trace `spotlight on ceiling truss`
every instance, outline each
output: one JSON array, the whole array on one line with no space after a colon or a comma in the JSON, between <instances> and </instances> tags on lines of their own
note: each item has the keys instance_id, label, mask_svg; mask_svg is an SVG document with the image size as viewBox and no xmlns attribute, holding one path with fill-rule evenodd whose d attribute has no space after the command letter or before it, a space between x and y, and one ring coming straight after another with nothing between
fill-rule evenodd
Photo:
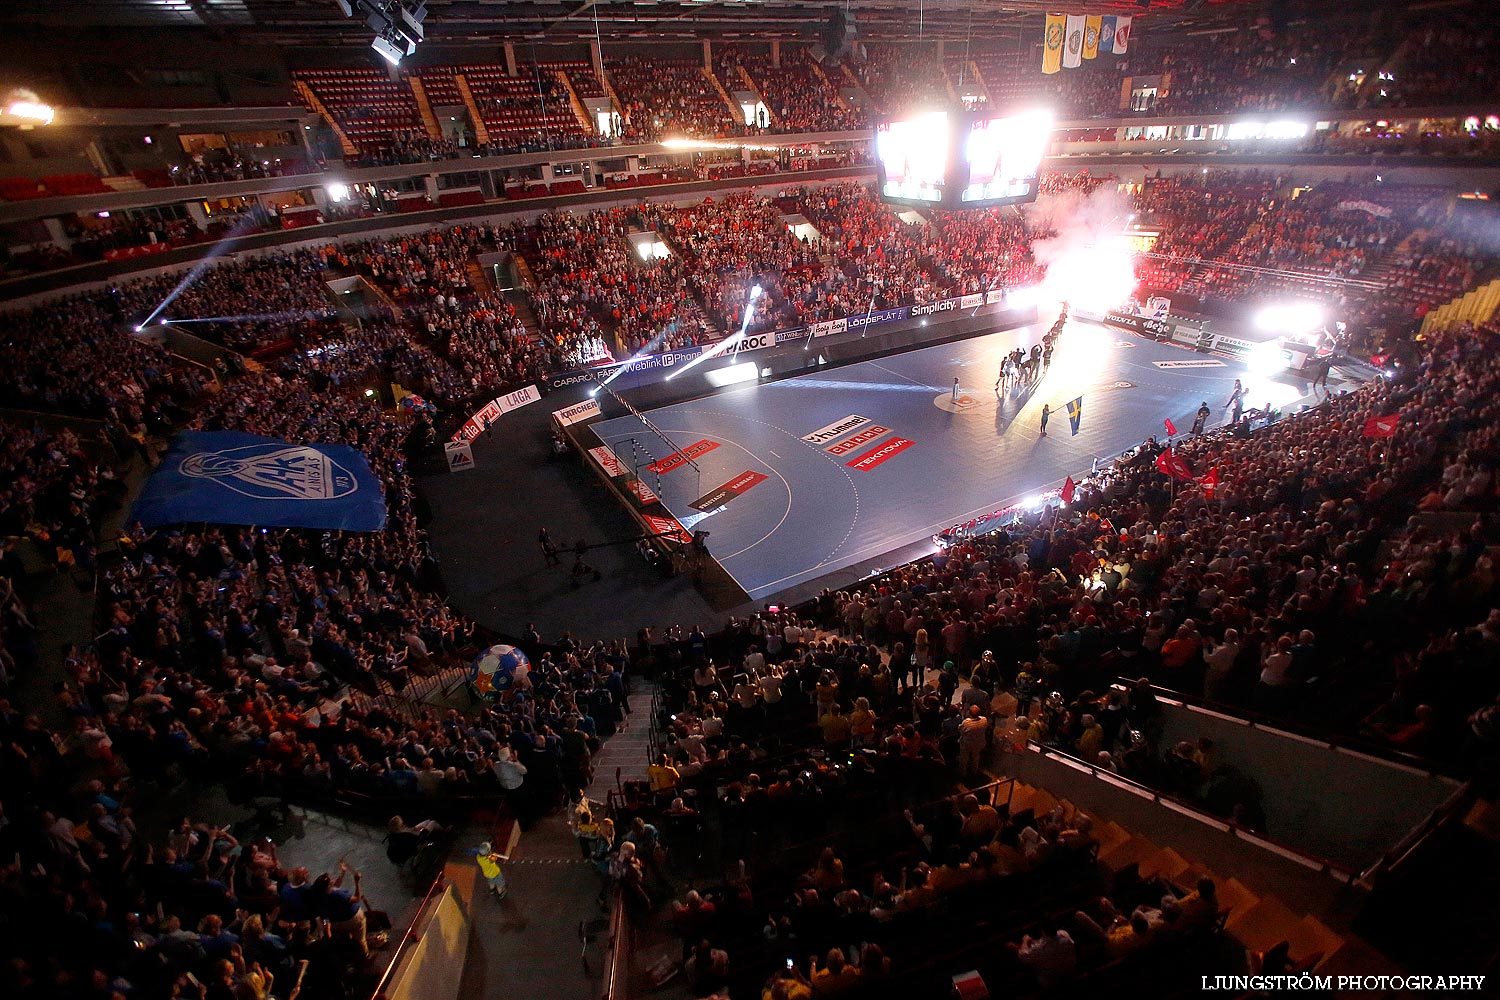
<instances>
[{"instance_id":1,"label":"spotlight on ceiling truss","mask_svg":"<svg viewBox=\"0 0 1500 1000\"><path fill-rule=\"evenodd\" d=\"M426 0L335 0L346 17L362 16L375 35L371 47L392 65L399 65L403 58L414 53L418 44L424 39L423 23L427 15Z\"/></svg>"}]
</instances>

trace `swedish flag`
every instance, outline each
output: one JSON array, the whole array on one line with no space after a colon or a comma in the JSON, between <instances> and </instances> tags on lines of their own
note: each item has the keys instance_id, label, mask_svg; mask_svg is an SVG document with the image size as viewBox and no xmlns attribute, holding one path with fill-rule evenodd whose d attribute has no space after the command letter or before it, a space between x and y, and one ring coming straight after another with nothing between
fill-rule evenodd
<instances>
[{"instance_id":1,"label":"swedish flag","mask_svg":"<svg viewBox=\"0 0 1500 1000\"><path fill-rule=\"evenodd\" d=\"M1071 434L1075 436L1079 433L1082 411L1082 405L1083 397L1079 396L1074 400L1069 402L1066 407L1071 427Z\"/></svg>"}]
</instances>

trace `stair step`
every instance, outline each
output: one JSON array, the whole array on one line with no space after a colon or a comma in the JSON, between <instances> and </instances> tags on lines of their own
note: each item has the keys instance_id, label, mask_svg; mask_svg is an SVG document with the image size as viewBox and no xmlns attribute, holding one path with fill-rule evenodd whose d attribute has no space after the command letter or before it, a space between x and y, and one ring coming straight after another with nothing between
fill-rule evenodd
<instances>
[{"instance_id":1,"label":"stair step","mask_svg":"<svg viewBox=\"0 0 1500 1000\"><path fill-rule=\"evenodd\" d=\"M1345 938L1334 932L1312 915L1305 915L1294 930L1287 936L1290 946L1290 956L1294 962L1321 951L1323 957L1319 963L1319 967L1329 961L1345 945Z\"/></svg>"},{"instance_id":2,"label":"stair step","mask_svg":"<svg viewBox=\"0 0 1500 1000\"><path fill-rule=\"evenodd\" d=\"M1500 810L1490 801L1480 800L1476 801L1463 820L1464 825L1490 840L1500 842Z\"/></svg>"},{"instance_id":3,"label":"stair step","mask_svg":"<svg viewBox=\"0 0 1500 1000\"><path fill-rule=\"evenodd\" d=\"M1164 848L1155 855L1140 864L1140 874L1145 878L1160 877L1168 880L1172 880L1189 867L1189 862L1171 848Z\"/></svg>"},{"instance_id":4,"label":"stair step","mask_svg":"<svg viewBox=\"0 0 1500 1000\"><path fill-rule=\"evenodd\" d=\"M1197 863L1189 863L1188 867L1179 872L1170 878L1173 884L1185 890L1192 891L1196 889L1198 884L1202 879L1207 878L1213 881L1217 887L1221 880L1212 871Z\"/></svg>"},{"instance_id":5,"label":"stair step","mask_svg":"<svg viewBox=\"0 0 1500 1000\"><path fill-rule=\"evenodd\" d=\"M1389 975L1398 974L1404 970L1382 953L1354 937L1349 937L1334 954L1325 957L1318 967L1319 975Z\"/></svg>"},{"instance_id":6,"label":"stair step","mask_svg":"<svg viewBox=\"0 0 1500 1000\"><path fill-rule=\"evenodd\" d=\"M1099 854L1102 856L1108 852L1117 848L1131 838L1131 833L1112 821L1095 827L1093 833L1099 844Z\"/></svg>"},{"instance_id":7,"label":"stair step","mask_svg":"<svg viewBox=\"0 0 1500 1000\"><path fill-rule=\"evenodd\" d=\"M1250 890L1235 878L1231 878L1225 883L1217 885L1217 894L1222 906L1232 907L1231 918L1252 908L1259 900L1259 896Z\"/></svg>"},{"instance_id":8,"label":"stair step","mask_svg":"<svg viewBox=\"0 0 1500 1000\"><path fill-rule=\"evenodd\" d=\"M1280 942L1291 938L1301 918L1274 896L1265 896L1248 909L1231 912L1225 928L1248 949L1256 951L1266 951Z\"/></svg>"},{"instance_id":9,"label":"stair step","mask_svg":"<svg viewBox=\"0 0 1500 1000\"><path fill-rule=\"evenodd\" d=\"M1138 836L1133 837L1117 845L1107 852L1100 850L1099 859L1112 871L1118 872L1132 864L1138 865L1159 852L1160 847L1148 839Z\"/></svg>"}]
</instances>

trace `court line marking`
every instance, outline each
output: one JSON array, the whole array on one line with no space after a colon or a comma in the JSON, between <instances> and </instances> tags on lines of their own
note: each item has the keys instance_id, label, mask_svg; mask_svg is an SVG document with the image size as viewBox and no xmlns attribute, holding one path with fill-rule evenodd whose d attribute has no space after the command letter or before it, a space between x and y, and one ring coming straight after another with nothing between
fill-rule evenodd
<instances>
[{"instance_id":1,"label":"court line marking","mask_svg":"<svg viewBox=\"0 0 1500 1000\"><path fill-rule=\"evenodd\" d=\"M825 459L843 474L854 496L854 508L849 527L844 536L825 558L811 568L817 568L828 564L852 534L860 516L860 498L858 489L848 471L839 459L830 455L820 447L805 441L802 437L783 427L758 418L724 411L690 408L681 412L727 417L731 420L750 421L782 433L802 446ZM721 558L726 559L746 552L748 548ZM765 537L753 544L758 545ZM750 590L742 587L748 595Z\"/></svg>"},{"instance_id":2,"label":"court line marking","mask_svg":"<svg viewBox=\"0 0 1500 1000\"><path fill-rule=\"evenodd\" d=\"M748 420L781 432L799 444L814 451L841 471L848 482L855 498L855 508L849 529L840 541L822 561L789 575L757 586L753 591L742 583L727 566L723 566L723 561L741 554L768 538L778 530L789 514L790 508L777 526L756 542L739 552L718 558L722 567L748 595L757 600L772 593L768 588L812 574L828 565L848 540L858 522L860 511L860 500L857 487L846 469L834 458L821 449L802 440L801 436L781 426L753 417L727 411L701 409L691 406L678 411L682 413L697 413L724 417L734 420ZM912 531L912 541L898 542L892 546L885 542L862 546L854 551L854 558L847 566L873 555L910 544L938 529L947 527L955 523L962 523L979 514L994 510L997 505L1003 507L1033 492L1044 491L1061 484L1062 480L1054 480L1000 500ZM879 369L910 383L937 392L945 391L890 369L874 361L863 361L847 367L851 369L864 364ZM964 341L965 345L976 344L985 339L1034 328L1039 329L1045 324L1035 323L979 335ZM1125 367L1142 369L1146 372L1162 374L1165 370L1155 368L1148 360L1120 357ZM773 466L738 442L724 437L727 443L733 444L772 469L787 486L790 501L791 487L783 475ZM1215 376L1189 374L1190 370L1174 369L1174 373L1166 382L1174 381L1186 373L1190 378L1209 379ZM757 384L717 394L713 399L718 399L759 388ZM1136 384L1142 388L1167 389L1166 385L1159 383L1153 385L1150 381L1143 379ZM908 357L949 345L935 345L906 353L902 357ZM1174 344L1164 344L1175 353L1196 353ZM1102 324L1088 323L1092 327L1108 330ZM699 431L676 430L675 433L704 433ZM1232 371L1234 367L1232 362L1227 367ZM1018 411L1016 419L1021 415Z\"/></svg>"},{"instance_id":3,"label":"court line marking","mask_svg":"<svg viewBox=\"0 0 1500 1000\"><path fill-rule=\"evenodd\" d=\"M914 385L926 388L932 391L941 393L943 390L931 385L890 369L874 361L864 362ZM943 345L933 345L936 346L945 346Z\"/></svg>"},{"instance_id":4,"label":"court line marking","mask_svg":"<svg viewBox=\"0 0 1500 1000\"><path fill-rule=\"evenodd\" d=\"M739 551L717 558L722 564L723 560L737 556L761 543L777 531L789 516L793 506L792 496L793 492L789 482L776 467L737 441L732 439L698 430L679 428L663 428L667 433L682 434L699 434L710 440L717 439L723 444L731 445L738 448L757 462L769 469L781 480L787 491L786 509L775 525L759 539ZM662 498L662 505L677 516Z\"/></svg>"}]
</instances>

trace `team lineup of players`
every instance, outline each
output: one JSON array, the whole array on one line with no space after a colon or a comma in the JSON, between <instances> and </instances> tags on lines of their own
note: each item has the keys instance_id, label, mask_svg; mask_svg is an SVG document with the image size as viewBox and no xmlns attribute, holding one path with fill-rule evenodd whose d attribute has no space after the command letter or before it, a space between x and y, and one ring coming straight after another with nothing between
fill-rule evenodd
<instances>
[{"instance_id":1,"label":"team lineup of players","mask_svg":"<svg viewBox=\"0 0 1500 1000\"><path fill-rule=\"evenodd\" d=\"M994 387L997 396L1014 385L1027 384L1035 381L1049 368L1056 343L1068 319L1068 303L1063 303L1061 312L1040 343L1033 345L1029 353L1019 346L1003 358Z\"/></svg>"}]
</instances>

